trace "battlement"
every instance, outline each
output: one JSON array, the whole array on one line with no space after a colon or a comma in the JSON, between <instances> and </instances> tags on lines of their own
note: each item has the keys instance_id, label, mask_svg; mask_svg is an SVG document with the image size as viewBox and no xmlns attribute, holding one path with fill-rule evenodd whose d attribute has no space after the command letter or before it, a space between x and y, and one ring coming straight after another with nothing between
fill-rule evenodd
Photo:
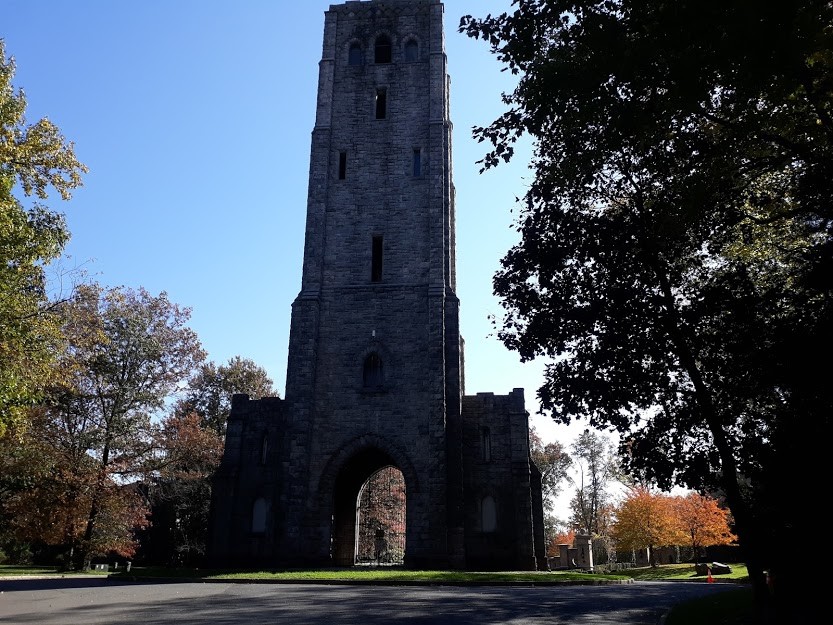
<instances>
[{"instance_id":1,"label":"battlement","mask_svg":"<svg viewBox=\"0 0 833 625\"><path fill-rule=\"evenodd\" d=\"M280 409L280 405L285 401L279 397L266 397L259 399L253 399L247 394L232 394L231 403L231 408L229 420L236 420L243 419L261 412L266 412L271 414Z\"/></svg>"},{"instance_id":2,"label":"battlement","mask_svg":"<svg viewBox=\"0 0 833 625\"><path fill-rule=\"evenodd\" d=\"M475 395L469 395L462 398L464 410L478 411L483 410L496 410L503 413L526 413L525 406L524 388L514 388L508 395L498 395L492 392L480 392Z\"/></svg>"}]
</instances>

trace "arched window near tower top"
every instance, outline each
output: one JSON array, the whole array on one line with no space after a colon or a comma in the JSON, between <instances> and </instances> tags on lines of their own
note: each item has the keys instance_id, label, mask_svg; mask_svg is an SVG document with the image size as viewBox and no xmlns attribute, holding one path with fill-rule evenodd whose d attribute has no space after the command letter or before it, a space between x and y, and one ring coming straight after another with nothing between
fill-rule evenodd
<instances>
[{"instance_id":1,"label":"arched window near tower top","mask_svg":"<svg viewBox=\"0 0 833 625\"><path fill-rule=\"evenodd\" d=\"M351 66L358 66L363 65L364 59L364 54L361 46L358 42L354 42L350 44L348 56L348 64Z\"/></svg>"},{"instance_id":2,"label":"arched window near tower top","mask_svg":"<svg viewBox=\"0 0 833 625\"><path fill-rule=\"evenodd\" d=\"M392 63L392 45L390 37L386 35L380 35L376 38L375 45L374 61L378 64Z\"/></svg>"}]
</instances>

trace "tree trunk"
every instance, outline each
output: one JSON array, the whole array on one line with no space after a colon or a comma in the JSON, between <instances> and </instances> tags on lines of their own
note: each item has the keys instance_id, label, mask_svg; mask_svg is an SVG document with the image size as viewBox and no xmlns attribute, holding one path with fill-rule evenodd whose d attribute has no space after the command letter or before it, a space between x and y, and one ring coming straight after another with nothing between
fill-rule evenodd
<instances>
[{"instance_id":1,"label":"tree trunk","mask_svg":"<svg viewBox=\"0 0 833 625\"><path fill-rule=\"evenodd\" d=\"M100 500L104 487L107 476L107 470L109 463L109 438L104 447L98 475L90 509L88 516L84 535L78 555L78 562L80 570L85 571L89 570L91 566L92 552L92 539L94 534L96 523L100 510Z\"/></svg>"},{"instance_id":2,"label":"tree trunk","mask_svg":"<svg viewBox=\"0 0 833 625\"><path fill-rule=\"evenodd\" d=\"M759 537L759 531L752 513L740 490L740 477L734 457L734 450L723 427L714 405L711 393L703 379L695 358L681 329L669 281L659 258L654 257L654 267L661 290L666 313L663 317L666 330L674 346L676 354L694 386L696 400L704 420L711 433L720 458L721 482L728 506L734 518L739 543L743 551L756 604L763 613L770 609L771 597L767 584L763 563L763 544Z\"/></svg>"}]
</instances>

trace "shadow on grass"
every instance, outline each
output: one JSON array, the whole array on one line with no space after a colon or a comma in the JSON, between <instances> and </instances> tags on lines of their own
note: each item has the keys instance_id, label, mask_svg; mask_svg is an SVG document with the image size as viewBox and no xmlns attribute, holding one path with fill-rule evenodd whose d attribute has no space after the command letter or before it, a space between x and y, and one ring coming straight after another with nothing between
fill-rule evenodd
<instances>
[{"instance_id":1,"label":"shadow on grass","mask_svg":"<svg viewBox=\"0 0 833 625\"><path fill-rule=\"evenodd\" d=\"M697 574L694 564L667 564L654 567L645 567L623 570L622 573L636 580L645 581L684 581L707 582L709 576ZM747 570L744 564L731 564L732 573L711 576L713 581L719 583L729 582L743 584L749 581Z\"/></svg>"},{"instance_id":2,"label":"shadow on grass","mask_svg":"<svg viewBox=\"0 0 833 625\"><path fill-rule=\"evenodd\" d=\"M750 625L755 622L754 613L753 592L751 587L742 587L706 597L692 600L681 603L672 608L666 618L665 625L702 625L706 622L710 625Z\"/></svg>"},{"instance_id":3,"label":"shadow on grass","mask_svg":"<svg viewBox=\"0 0 833 625\"><path fill-rule=\"evenodd\" d=\"M116 585L122 586L132 583L130 579L115 579L103 575L93 576L78 576L69 575L60 577L40 578L34 575L26 579L17 578L13 579L0 577L0 592L51 590L64 589L79 589L109 587Z\"/></svg>"}]
</instances>

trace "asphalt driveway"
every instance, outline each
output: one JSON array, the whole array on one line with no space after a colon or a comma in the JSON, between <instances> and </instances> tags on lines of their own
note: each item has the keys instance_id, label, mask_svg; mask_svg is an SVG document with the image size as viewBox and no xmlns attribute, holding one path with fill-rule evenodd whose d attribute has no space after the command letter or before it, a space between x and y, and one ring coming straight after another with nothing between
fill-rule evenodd
<instances>
[{"instance_id":1,"label":"asphalt driveway","mask_svg":"<svg viewBox=\"0 0 833 625\"><path fill-rule=\"evenodd\" d=\"M100 578L0 580L0 623L7 625L269 625L278 624L307 625L378 625L395 623L406 625L658 625L670 606L687 599L727 591L732 585L683 582L638 582L626 585L509 587L447 586L380 586L260 584L219 582L203 583L159 583L114 581Z\"/></svg>"}]
</instances>

